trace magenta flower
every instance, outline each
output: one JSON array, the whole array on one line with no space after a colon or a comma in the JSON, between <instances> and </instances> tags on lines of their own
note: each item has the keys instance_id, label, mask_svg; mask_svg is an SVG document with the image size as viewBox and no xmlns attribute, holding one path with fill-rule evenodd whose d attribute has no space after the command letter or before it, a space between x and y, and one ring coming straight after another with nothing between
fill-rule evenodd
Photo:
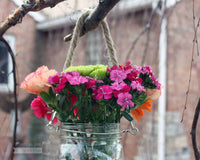
<instances>
[{"instance_id":1,"label":"magenta flower","mask_svg":"<svg viewBox=\"0 0 200 160\"><path fill-rule=\"evenodd\" d=\"M131 81L135 80L138 75L136 72L130 72L127 76L127 78Z\"/></svg>"},{"instance_id":2,"label":"magenta flower","mask_svg":"<svg viewBox=\"0 0 200 160\"><path fill-rule=\"evenodd\" d=\"M110 68L107 68L107 71L105 72L111 72L113 70L117 70L119 68L115 65Z\"/></svg>"},{"instance_id":3,"label":"magenta flower","mask_svg":"<svg viewBox=\"0 0 200 160\"><path fill-rule=\"evenodd\" d=\"M85 83L87 91L89 88L93 88L92 89L96 87L96 81L94 80L89 80L89 81Z\"/></svg>"},{"instance_id":4,"label":"magenta flower","mask_svg":"<svg viewBox=\"0 0 200 160\"><path fill-rule=\"evenodd\" d=\"M73 76L80 76L79 72L75 71L70 71L72 72L67 72L67 74L69 74Z\"/></svg>"},{"instance_id":5,"label":"magenta flower","mask_svg":"<svg viewBox=\"0 0 200 160\"><path fill-rule=\"evenodd\" d=\"M135 81L139 82L141 85L143 81L142 78L137 78Z\"/></svg>"},{"instance_id":6,"label":"magenta flower","mask_svg":"<svg viewBox=\"0 0 200 160\"><path fill-rule=\"evenodd\" d=\"M59 83L60 79L59 75L60 75L59 71L55 76L50 76L48 80L50 84L52 84Z\"/></svg>"},{"instance_id":7,"label":"magenta flower","mask_svg":"<svg viewBox=\"0 0 200 160\"><path fill-rule=\"evenodd\" d=\"M61 83L57 85L55 89L55 93L59 93L60 92L65 88L66 84L62 83Z\"/></svg>"},{"instance_id":8,"label":"magenta flower","mask_svg":"<svg viewBox=\"0 0 200 160\"><path fill-rule=\"evenodd\" d=\"M122 92L128 92L132 89L125 83L121 83L122 88Z\"/></svg>"},{"instance_id":9,"label":"magenta flower","mask_svg":"<svg viewBox=\"0 0 200 160\"><path fill-rule=\"evenodd\" d=\"M138 91L142 91L146 92L146 88L145 90L144 85L143 87L139 81L132 81L131 85L132 89L137 89Z\"/></svg>"},{"instance_id":10,"label":"magenta flower","mask_svg":"<svg viewBox=\"0 0 200 160\"><path fill-rule=\"evenodd\" d=\"M61 92L65 87L66 86L66 82L68 82L67 78L66 77L62 77L61 82L57 85L55 89L55 93Z\"/></svg>"},{"instance_id":11,"label":"magenta flower","mask_svg":"<svg viewBox=\"0 0 200 160\"><path fill-rule=\"evenodd\" d=\"M144 71L149 74L152 75L152 67L150 66L145 66L144 68L143 66L143 71Z\"/></svg>"},{"instance_id":12,"label":"magenta flower","mask_svg":"<svg viewBox=\"0 0 200 160\"><path fill-rule=\"evenodd\" d=\"M133 107L134 105L134 103L130 100L132 99L132 95L127 92L125 93L120 93L118 96L118 97L117 103L121 106L122 106L123 111L126 107Z\"/></svg>"},{"instance_id":13,"label":"magenta flower","mask_svg":"<svg viewBox=\"0 0 200 160\"><path fill-rule=\"evenodd\" d=\"M41 117L43 118L47 117L46 118L50 121L52 113L51 114L52 109L48 107L46 103L44 102L42 98L38 96L38 97L33 100L31 104L31 109L34 110L33 112L36 117L41 118ZM53 121L54 124L58 123L57 122L57 118L55 117Z\"/></svg>"},{"instance_id":14,"label":"magenta flower","mask_svg":"<svg viewBox=\"0 0 200 160\"><path fill-rule=\"evenodd\" d=\"M115 81L119 83L123 81L125 78L126 80L127 75L124 71L118 70L112 70L110 73L110 79L113 81Z\"/></svg>"},{"instance_id":15,"label":"magenta flower","mask_svg":"<svg viewBox=\"0 0 200 160\"><path fill-rule=\"evenodd\" d=\"M101 98L105 97L103 98L107 100L112 98L112 92L113 92L112 88L108 85L102 85L104 86L100 86L96 91L95 98L98 100L103 99Z\"/></svg>"},{"instance_id":16,"label":"magenta flower","mask_svg":"<svg viewBox=\"0 0 200 160\"><path fill-rule=\"evenodd\" d=\"M161 85L162 84L160 84L158 79L155 79L154 73L153 75L152 73L151 77L156 86L157 89L160 89Z\"/></svg>"}]
</instances>

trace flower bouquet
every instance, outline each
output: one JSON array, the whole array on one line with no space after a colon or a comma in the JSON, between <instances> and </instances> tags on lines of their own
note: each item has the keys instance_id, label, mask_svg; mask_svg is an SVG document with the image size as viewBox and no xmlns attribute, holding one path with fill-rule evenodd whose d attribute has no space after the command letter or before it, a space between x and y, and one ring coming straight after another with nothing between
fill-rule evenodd
<instances>
[{"instance_id":1,"label":"flower bouquet","mask_svg":"<svg viewBox=\"0 0 200 160\"><path fill-rule=\"evenodd\" d=\"M37 69L36 72L29 74L21 84L21 87L31 93L38 94L38 97L33 100L31 104L31 109L33 109L35 114L38 118L45 117L49 120L51 119L52 110L56 112L56 116L54 119L53 123L56 123L58 118L62 123L79 124L90 124L90 127L73 128L73 130L85 132L80 136L86 135L87 130L93 130L95 125L98 124L105 127L99 127L97 132L106 132L105 128L111 124L116 124L120 122L121 117L125 117L127 120L132 121L134 117L138 122L145 112L142 110L151 111L151 102L160 96L160 84L152 72L152 68L148 66L143 67L139 66L133 67L128 60L125 65L114 66L110 67L102 65L88 66L73 66L68 68L61 73L54 70L48 70L48 68L44 66ZM94 135L93 138L100 139L103 137ZM92 147L87 146L87 149L92 153L91 149ZM86 153L85 149L83 153L78 154L82 156ZM117 127L111 129L118 129L119 126L114 126ZM74 136L71 132L68 136ZM111 152L111 157L114 155ZM67 128L69 131L71 128Z\"/></svg>"},{"instance_id":2,"label":"flower bouquet","mask_svg":"<svg viewBox=\"0 0 200 160\"><path fill-rule=\"evenodd\" d=\"M139 121L143 115L145 110L151 112L151 103L160 96L161 85L155 77L150 66L140 67L142 66L132 66L128 60L125 65L118 65L108 26L104 19L102 26L107 46L109 57L113 65L110 67L103 65L75 66L70 66L79 35L81 34L80 26L89 13L87 12L78 20L74 31L67 57L65 70L60 73L54 70L48 70L48 68L44 66L37 69L36 72L29 74L21 84L21 87L31 93L39 95L31 102L31 108L34 114L39 118L46 118L55 125L58 119L61 123L60 132L61 141L60 152L60 158L67 160L121 160L121 154L120 135L123 131L120 130L119 123L121 118L124 117L133 124L133 118ZM131 130L125 130L125 132L129 131L131 134L134 128Z\"/></svg>"}]
</instances>

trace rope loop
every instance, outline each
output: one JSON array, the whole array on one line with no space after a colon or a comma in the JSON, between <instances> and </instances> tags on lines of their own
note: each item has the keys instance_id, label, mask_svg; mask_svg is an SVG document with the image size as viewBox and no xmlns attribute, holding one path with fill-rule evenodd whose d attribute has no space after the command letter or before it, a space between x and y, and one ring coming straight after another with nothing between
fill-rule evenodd
<instances>
[{"instance_id":1,"label":"rope loop","mask_svg":"<svg viewBox=\"0 0 200 160\"><path fill-rule=\"evenodd\" d=\"M86 18L90 15L91 11L92 10L88 10L80 16L76 23L73 33L72 38L71 40L69 49L67 55L64 65L63 70L68 67L72 65L73 55L74 57L74 52L79 40L79 38L81 34ZM118 63L116 53L112 39L109 27L107 22L105 18L104 20L102 20L101 24L103 31L104 37L110 60L113 65L118 65Z\"/></svg>"}]
</instances>

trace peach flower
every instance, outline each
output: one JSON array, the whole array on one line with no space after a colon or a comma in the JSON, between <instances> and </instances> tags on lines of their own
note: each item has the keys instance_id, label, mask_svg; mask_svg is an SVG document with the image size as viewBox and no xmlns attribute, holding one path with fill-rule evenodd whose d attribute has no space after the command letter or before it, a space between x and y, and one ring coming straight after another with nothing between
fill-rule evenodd
<instances>
[{"instance_id":1,"label":"peach flower","mask_svg":"<svg viewBox=\"0 0 200 160\"><path fill-rule=\"evenodd\" d=\"M51 76L53 76L58 73L57 72L56 70L49 70L46 66L42 66L38 68L35 72L28 74L23 82L21 83L20 88L22 88L29 92L30 93L36 94L40 94L42 92L48 92L50 87L51 87L50 83L48 82L48 78Z\"/></svg>"},{"instance_id":2,"label":"peach flower","mask_svg":"<svg viewBox=\"0 0 200 160\"><path fill-rule=\"evenodd\" d=\"M160 97L161 93L161 89L147 89L147 97L152 99L155 100L156 100Z\"/></svg>"}]
</instances>

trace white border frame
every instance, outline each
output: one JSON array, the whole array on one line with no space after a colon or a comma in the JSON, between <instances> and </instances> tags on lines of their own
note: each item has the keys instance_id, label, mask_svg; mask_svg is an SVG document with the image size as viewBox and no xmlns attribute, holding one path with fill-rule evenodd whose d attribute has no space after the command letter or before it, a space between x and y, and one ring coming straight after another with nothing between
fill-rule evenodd
<instances>
[{"instance_id":1,"label":"white border frame","mask_svg":"<svg viewBox=\"0 0 200 160\"><path fill-rule=\"evenodd\" d=\"M8 83L2 84L4 83L0 83L0 93L9 93L14 91L14 76L12 72L11 74L13 67L12 60L10 54L8 56L8 75L9 73L8 78ZM9 43L10 46L13 51L14 55L15 53L15 36L11 35L4 35L5 40Z\"/></svg>"}]
</instances>

